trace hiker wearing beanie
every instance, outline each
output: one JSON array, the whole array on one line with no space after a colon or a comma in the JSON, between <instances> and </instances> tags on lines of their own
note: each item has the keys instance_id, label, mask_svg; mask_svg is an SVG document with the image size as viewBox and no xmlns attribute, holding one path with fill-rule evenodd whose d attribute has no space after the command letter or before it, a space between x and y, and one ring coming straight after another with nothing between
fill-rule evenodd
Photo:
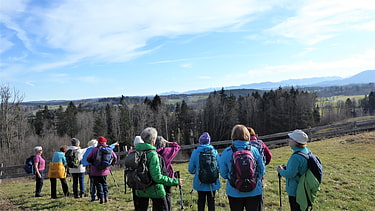
<instances>
[{"instance_id":1,"label":"hiker wearing beanie","mask_svg":"<svg viewBox=\"0 0 375 211\"><path fill-rule=\"evenodd\" d=\"M106 150L109 154L111 161L109 165L113 165L116 164L117 160L117 156L115 152L114 153L111 147L110 147L106 144L107 140L105 137L101 136L96 139L98 143L97 147L93 148L90 153L87 157L87 162L91 164L90 169L90 174L93 178L94 184L97 190L97 196L99 197L100 203L100 204L108 202L108 193L109 195L108 185L106 181L108 173L109 175L110 173L110 166L107 166L103 169L101 169L101 163L102 162L97 159L102 159L104 158L99 158L98 153L105 153L101 151Z\"/></svg>"},{"instance_id":2,"label":"hiker wearing beanie","mask_svg":"<svg viewBox=\"0 0 375 211\"><path fill-rule=\"evenodd\" d=\"M208 211L215 211L215 192L220 189L219 169L218 165L220 157L217 151L210 143L211 139L209 134L205 131L199 138L199 144L196 149L192 152L188 166L189 173L194 174L193 185L193 189L198 192L198 211L204 211L206 202L207 200Z\"/></svg>"},{"instance_id":3,"label":"hiker wearing beanie","mask_svg":"<svg viewBox=\"0 0 375 211\"><path fill-rule=\"evenodd\" d=\"M85 197L85 190L84 177L86 169L85 168L81 163L81 161L85 152L85 149L81 149L79 139L75 138L71 138L71 146L68 147L66 153L65 153L67 164L69 168L69 172L72 176L73 180L73 186L72 184L74 198L79 198ZM79 189L78 191L78 187L79 185Z\"/></svg>"},{"instance_id":4,"label":"hiker wearing beanie","mask_svg":"<svg viewBox=\"0 0 375 211\"><path fill-rule=\"evenodd\" d=\"M297 187L299 182L300 176L304 174L308 170L308 165L307 160L303 157L297 154L292 154L288 161L286 165L281 165L277 167L277 171L279 175L286 178L286 191L289 197L290 209L293 211L301 211L300 207L296 200L297 192ZM288 134L289 138L288 143L289 147L295 152L301 151L305 153L309 153L311 151L306 147L308 140L308 135L301 130L294 130L293 132Z\"/></svg>"},{"instance_id":5,"label":"hiker wearing beanie","mask_svg":"<svg viewBox=\"0 0 375 211\"><path fill-rule=\"evenodd\" d=\"M96 199L97 194L96 193L96 188L94 182L93 177L91 174L91 163L88 162L87 159L88 156L91 152L93 148L97 147L98 143L99 142L95 139L91 139L87 144L87 147L82 159L82 161L81 163L86 167L86 171L87 175L89 175L90 186L89 189L91 197L91 202L95 201ZM117 142L109 146L113 149L120 144Z\"/></svg>"}]
</instances>

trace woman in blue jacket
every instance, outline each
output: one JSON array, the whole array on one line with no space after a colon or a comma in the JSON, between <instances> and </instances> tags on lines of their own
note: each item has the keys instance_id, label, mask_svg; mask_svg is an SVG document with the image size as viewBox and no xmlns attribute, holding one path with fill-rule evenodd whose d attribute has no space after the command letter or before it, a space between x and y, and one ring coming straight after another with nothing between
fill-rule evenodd
<instances>
[{"instance_id":1,"label":"woman in blue jacket","mask_svg":"<svg viewBox=\"0 0 375 211\"><path fill-rule=\"evenodd\" d=\"M210 145L210 135L206 132L200 136L199 141L200 145L198 145L196 149L192 152L189 163L188 168L189 173L194 174L193 189L198 192L198 211L204 211L206 201L207 199L208 209L210 211L215 211L215 191L220 189L220 181L218 176L215 182L211 184L207 184L203 183L199 180L199 174L198 176L200 166L199 161L199 157L201 152L212 150L216 157L218 163L219 163L220 157L217 152L212 145Z\"/></svg>"},{"instance_id":2,"label":"woman in blue jacket","mask_svg":"<svg viewBox=\"0 0 375 211\"><path fill-rule=\"evenodd\" d=\"M231 210L236 211L240 211L246 209L247 211L252 210L264 210L263 200L262 195L263 190L262 185L262 178L265 172L265 166L262 157L259 153L258 149L250 146L250 134L246 126L242 125L235 125L231 132L232 145L238 150L250 149L253 155L256 162L257 181L255 189L249 192L242 192L231 185L230 182L233 158L232 159L233 153L232 148L228 147L224 150L220 159L220 175L225 179L227 179L226 186L226 193L228 197Z\"/></svg>"},{"instance_id":3,"label":"woman in blue jacket","mask_svg":"<svg viewBox=\"0 0 375 211\"><path fill-rule=\"evenodd\" d=\"M307 161L304 157L297 154L292 154L288 161L286 165L282 165L277 167L277 172L278 170L279 175L286 178L286 191L289 197L290 210L295 211L301 211L300 206L297 202L296 198L297 194L297 187L299 182L300 176L304 174L307 171L308 167ZM294 130L293 132L288 134L289 138L288 144L294 152L301 151L307 153L311 151L306 147L308 139L308 135L301 130Z\"/></svg>"}]
</instances>

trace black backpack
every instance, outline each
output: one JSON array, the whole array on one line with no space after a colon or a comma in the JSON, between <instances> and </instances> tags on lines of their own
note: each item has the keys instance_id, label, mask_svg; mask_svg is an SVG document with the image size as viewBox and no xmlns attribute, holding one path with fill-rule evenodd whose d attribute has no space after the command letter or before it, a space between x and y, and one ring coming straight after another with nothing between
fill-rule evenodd
<instances>
[{"instance_id":1,"label":"black backpack","mask_svg":"<svg viewBox=\"0 0 375 211\"><path fill-rule=\"evenodd\" d=\"M318 180L320 184L322 180L323 171L323 167L321 162L319 158L313 154L311 152L307 153L300 151L295 152L293 153L296 154L303 156L306 160L307 158L308 167L311 171L317 180Z\"/></svg>"},{"instance_id":2,"label":"black backpack","mask_svg":"<svg viewBox=\"0 0 375 211\"><path fill-rule=\"evenodd\" d=\"M96 168L100 170L104 170L110 166L112 162L113 159L112 152L113 151L111 147L105 146L99 146L98 149L97 153L96 158L93 164Z\"/></svg>"},{"instance_id":3,"label":"black backpack","mask_svg":"<svg viewBox=\"0 0 375 211\"><path fill-rule=\"evenodd\" d=\"M147 156L146 156L149 151L133 151L127 155L125 159L125 169L126 183L129 187L134 189L137 190L144 190L152 185L153 183L150 173L146 163L147 163Z\"/></svg>"},{"instance_id":4,"label":"black backpack","mask_svg":"<svg viewBox=\"0 0 375 211\"><path fill-rule=\"evenodd\" d=\"M34 163L34 159L35 155L31 155L33 156L28 157L25 162L25 165L23 167L26 173L31 174L35 174Z\"/></svg>"},{"instance_id":5,"label":"black backpack","mask_svg":"<svg viewBox=\"0 0 375 211\"><path fill-rule=\"evenodd\" d=\"M78 168L80 164L80 161L78 157L78 150L76 149L69 149L65 154L66 159L67 163L67 166L70 168Z\"/></svg>"},{"instance_id":6,"label":"black backpack","mask_svg":"<svg viewBox=\"0 0 375 211\"><path fill-rule=\"evenodd\" d=\"M205 151L200 152L199 157L199 165L200 167L198 173L198 177L201 183L208 184L215 183L219 176L219 170L217 158L215 152L214 154L214 149L210 149Z\"/></svg>"}]
</instances>

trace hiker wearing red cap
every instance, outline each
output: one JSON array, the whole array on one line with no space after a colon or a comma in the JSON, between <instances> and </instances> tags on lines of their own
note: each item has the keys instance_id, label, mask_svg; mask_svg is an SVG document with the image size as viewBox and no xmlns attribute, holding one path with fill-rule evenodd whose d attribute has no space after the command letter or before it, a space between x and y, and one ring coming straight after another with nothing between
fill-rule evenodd
<instances>
[{"instance_id":1,"label":"hiker wearing red cap","mask_svg":"<svg viewBox=\"0 0 375 211\"><path fill-rule=\"evenodd\" d=\"M87 158L87 161L92 164L90 168L90 173L93 178L97 191L97 195L99 198L101 204L107 202L108 202L108 186L106 180L108 174L110 174L110 165L114 165L117 161L117 155L113 151L111 147L106 144L107 139L102 136L97 138L98 143L97 147L93 148Z\"/></svg>"}]
</instances>

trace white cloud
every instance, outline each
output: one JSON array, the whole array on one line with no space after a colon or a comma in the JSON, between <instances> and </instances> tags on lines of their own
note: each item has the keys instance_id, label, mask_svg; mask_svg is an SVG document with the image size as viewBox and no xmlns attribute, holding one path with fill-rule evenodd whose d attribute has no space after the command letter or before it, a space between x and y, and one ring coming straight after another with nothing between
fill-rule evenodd
<instances>
[{"instance_id":1,"label":"white cloud","mask_svg":"<svg viewBox=\"0 0 375 211\"><path fill-rule=\"evenodd\" d=\"M286 20L271 28L267 32L285 37L298 39L310 45L312 45L335 36L339 33L342 32L353 29L353 25L369 26L368 25L373 26L373 21L375 17L375 4L373 1L361 0L356 1L346 0L332 0L328 1L308 0L304 6L298 10L296 16L290 17ZM372 30L372 27L357 27L357 29L366 30Z\"/></svg>"},{"instance_id":2,"label":"white cloud","mask_svg":"<svg viewBox=\"0 0 375 211\"><path fill-rule=\"evenodd\" d=\"M368 50L362 54L356 55L350 58L339 60L327 62L323 62L305 61L299 63L293 64L288 64L272 66L267 66L263 68L250 70L248 71L248 75L258 79L262 81L278 81L290 79L316 77L333 76L348 77L365 70L374 69L375 67L375 50Z\"/></svg>"},{"instance_id":3,"label":"white cloud","mask_svg":"<svg viewBox=\"0 0 375 211\"><path fill-rule=\"evenodd\" d=\"M9 41L5 38L1 36L0 39L0 54L6 51L11 48L14 44L13 43Z\"/></svg>"},{"instance_id":4,"label":"white cloud","mask_svg":"<svg viewBox=\"0 0 375 211\"><path fill-rule=\"evenodd\" d=\"M64 1L51 3L43 8L33 2L27 6L27 1L6 0L2 2L3 22L8 30L13 30L18 38L29 51L36 51L33 49L53 50L57 52L59 56L58 61L33 68L40 71L70 64L85 58L98 62L124 62L149 52L147 48L147 42L154 37L166 37L171 38L182 35L198 35L202 33L221 30L225 28L237 26L249 21L249 15L272 8L272 3L265 3L260 0L243 1L239 0L227 1L223 0L213 1L200 1L196 0L188 1L178 1L162 0L153 2L122 0L106 1L102 0L82 1ZM63 55L70 55L71 58L67 58Z\"/></svg>"},{"instance_id":5,"label":"white cloud","mask_svg":"<svg viewBox=\"0 0 375 211\"><path fill-rule=\"evenodd\" d=\"M208 80L213 78L209 76L208 76L199 76L198 79L204 80Z\"/></svg>"},{"instance_id":6,"label":"white cloud","mask_svg":"<svg viewBox=\"0 0 375 211\"><path fill-rule=\"evenodd\" d=\"M183 68L192 68L193 65L190 63L186 63L179 65Z\"/></svg>"}]
</instances>

